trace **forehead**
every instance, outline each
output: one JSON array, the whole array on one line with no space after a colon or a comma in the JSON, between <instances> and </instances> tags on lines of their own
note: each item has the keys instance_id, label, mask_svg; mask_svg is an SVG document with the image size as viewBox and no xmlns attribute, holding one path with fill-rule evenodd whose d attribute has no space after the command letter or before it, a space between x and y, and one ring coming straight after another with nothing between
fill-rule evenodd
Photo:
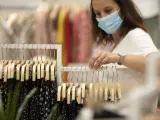
<instances>
[{"instance_id":1,"label":"forehead","mask_svg":"<svg viewBox=\"0 0 160 120\"><path fill-rule=\"evenodd\" d=\"M92 0L92 5L94 10L100 10L106 7L116 7L119 5L115 4L117 3L113 1L115 0Z\"/></svg>"}]
</instances>

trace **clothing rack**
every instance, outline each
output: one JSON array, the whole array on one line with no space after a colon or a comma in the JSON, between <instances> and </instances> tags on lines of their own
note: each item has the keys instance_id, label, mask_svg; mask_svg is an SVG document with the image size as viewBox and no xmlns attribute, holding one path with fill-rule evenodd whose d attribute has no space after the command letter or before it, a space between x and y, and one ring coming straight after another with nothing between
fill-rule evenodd
<instances>
[{"instance_id":1,"label":"clothing rack","mask_svg":"<svg viewBox=\"0 0 160 120\"><path fill-rule=\"evenodd\" d=\"M25 50L26 48L26 50L30 49L31 50L36 49L40 49L49 50L56 49L57 56L56 61L57 59L57 76L58 82L57 80L58 85L62 83L62 80L60 68L62 67L62 45L52 44L0 44L0 48L5 49L20 49Z\"/></svg>"}]
</instances>

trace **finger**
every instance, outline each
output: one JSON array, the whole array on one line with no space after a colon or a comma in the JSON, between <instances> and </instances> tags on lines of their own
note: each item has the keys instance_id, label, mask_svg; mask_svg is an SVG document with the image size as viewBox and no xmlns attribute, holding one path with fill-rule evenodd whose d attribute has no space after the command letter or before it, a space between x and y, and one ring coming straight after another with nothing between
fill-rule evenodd
<instances>
[{"instance_id":1,"label":"finger","mask_svg":"<svg viewBox=\"0 0 160 120\"><path fill-rule=\"evenodd\" d=\"M89 62L89 67L92 68L94 67L94 64L98 57L99 58L101 54L102 53L97 53L95 56L91 57L90 61Z\"/></svg>"},{"instance_id":2,"label":"finger","mask_svg":"<svg viewBox=\"0 0 160 120\"><path fill-rule=\"evenodd\" d=\"M107 57L106 57L101 61L101 65L106 64L110 63L109 62L109 58Z\"/></svg>"},{"instance_id":3,"label":"finger","mask_svg":"<svg viewBox=\"0 0 160 120\"><path fill-rule=\"evenodd\" d=\"M100 57L96 60L94 64L94 68L96 68L96 69L100 67L101 66L101 62L102 62L104 58L105 60L106 54L105 53L102 53Z\"/></svg>"}]
</instances>

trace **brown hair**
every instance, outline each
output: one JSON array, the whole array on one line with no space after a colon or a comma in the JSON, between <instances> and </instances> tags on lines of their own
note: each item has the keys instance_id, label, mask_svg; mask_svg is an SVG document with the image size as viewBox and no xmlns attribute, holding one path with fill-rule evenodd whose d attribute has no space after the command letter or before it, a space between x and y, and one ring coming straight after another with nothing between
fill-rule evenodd
<instances>
[{"instance_id":1,"label":"brown hair","mask_svg":"<svg viewBox=\"0 0 160 120\"><path fill-rule=\"evenodd\" d=\"M145 32L146 30L144 26L144 22L143 19L138 11L137 7L136 7L132 1L133 0L113 0L119 5L121 13L123 17L123 21L120 31L120 36L123 37L131 30L135 29L136 28L140 28L144 30ZM94 12L92 4L92 0L91 1L91 6L90 4L91 10L92 27L93 33L93 37L94 41L98 43L102 43L105 40L106 43L111 40L108 36L110 36L98 27L98 23L96 19L96 16Z\"/></svg>"}]
</instances>

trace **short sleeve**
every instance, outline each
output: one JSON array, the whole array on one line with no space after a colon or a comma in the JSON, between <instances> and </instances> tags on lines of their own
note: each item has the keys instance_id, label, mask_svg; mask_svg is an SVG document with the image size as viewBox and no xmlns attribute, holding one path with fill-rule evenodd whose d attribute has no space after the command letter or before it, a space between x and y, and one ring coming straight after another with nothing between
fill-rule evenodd
<instances>
[{"instance_id":1,"label":"short sleeve","mask_svg":"<svg viewBox=\"0 0 160 120\"><path fill-rule=\"evenodd\" d=\"M158 50L154 44L151 37L150 36L150 35L141 29L136 29L130 33L129 33L128 37L130 38L127 40L131 40L133 44L134 44L138 47L140 51L143 55L147 55L154 52L158 52Z\"/></svg>"},{"instance_id":2,"label":"short sleeve","mask_svg":"<svg viewBox=\"0 0 160 120\"><path fill-rule=\"evenodd\" d=\"M159 52L155 45L154 44L151 37L150 36L150 35L143 30L139 28L137 28L131 31L126 35L122 41L114 51L114 52L118 53L116 52L122 52L128 54L137 55L141 55L145 56L151 53L158 52Z\"/></svg>"}]
</instances>

